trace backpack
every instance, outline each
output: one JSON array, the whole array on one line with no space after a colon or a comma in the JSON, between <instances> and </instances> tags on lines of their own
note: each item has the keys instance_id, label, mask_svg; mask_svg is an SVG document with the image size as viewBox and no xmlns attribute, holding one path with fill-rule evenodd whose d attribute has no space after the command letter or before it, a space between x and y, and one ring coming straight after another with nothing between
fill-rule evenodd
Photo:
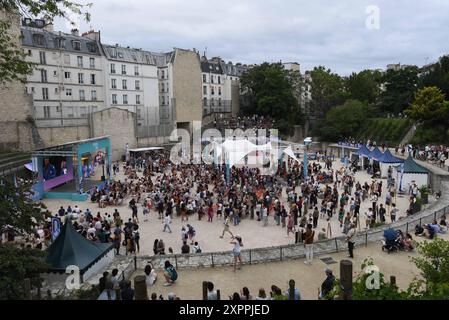
<instances>
[{"instance_id":1,"label":"backpack","mask_svg":"<svg viewBox=\"0 0 449 320\"><path fill-rule=\"evenodd\" d=\"M177 271L175 270L173 266L170 266L167 270L171 276L171 280L174 281L176 281L178 277Z\"/></svg>"}]
</instances>

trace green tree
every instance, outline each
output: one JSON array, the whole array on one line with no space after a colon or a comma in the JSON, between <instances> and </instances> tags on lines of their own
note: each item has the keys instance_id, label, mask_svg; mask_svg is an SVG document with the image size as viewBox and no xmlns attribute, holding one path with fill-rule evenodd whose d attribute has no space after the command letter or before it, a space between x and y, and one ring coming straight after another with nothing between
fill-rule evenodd
<instances>
[{"instance_id":1,"label":"green tree","mask_svg":"<svg viewBox=\"0 0 449 320\"><path fill-rule=\"evenodd\" d=\"M285 70L282 64L278 63L271 64L267 63L262 64L254 67L240 77L243 98L242 109L243 113L251 115L256 114L270 117L276 120L279 129L282 134L292 134L293 130L293 125L303 123L304 117L300 109L298 101L294 93L294 84L295 78L289 71Z\"/></svg>"},{"instance_id":2,"label":"green tree","mask_svg":"<svg viewBox=\"0 0 449 320\"><path fill-rule=\"evenodd\" d=\"M48 213L44 204L32 201L31 197L30 186L28 183L17 187L5 178L0 181L0 230L4 230L5 226L13 226L15 233L24 234L32 233L35 226L43 220L44 215Z\"/></svg>"},{"instance_id":3,"label":"green tree","mask_svg":"<svg viewBox=\"0 0 449 320\"><path fill-rule=\"evenodd\" d=\"M418 68L415 66L410 66L397 70L389 69L383 76L381 80L384 86L384 90L381 95L380 106L381 111L385 113L389 113L397 115L403 112L403 110L410 106L414 94L417 89L418 83Z\"/></svg>"},{"instance_id":4,"label":"green tree","mask_svg":"<svg viewBox=\"0 0 449 320\"><path fill-rule=\"evenodd\" d=\"M357 100L347 100L343 105L333 108L326 114L325 119L319 121L317 126L315 128L315 134L325 141L338 141L350 137L354 137L360 129L366 122L369 111L365 104Z\"/></svg>"},{"instance_id":5,"label":"green tree","mask_svg":"<svg viewBox=\"0 0 449 320\"><path fill-rule=\"evenodd\" d=\"M43 261L44 252L39 250L25 247L26 248L19 248L12 244L2 244L0 247L0 300L10 300L25 299L24 283L24 278L30 278L32 286L39 286L41 280L39 276L42 273L48 270L48 265Z\"/></svg>"},{"instance_id":6,"label":"green tree","mask_svg":"<svg viewBox=\"0 0 449 320\"><path fill-rule=\"evenodd\" d=\"M311 71L312 84L311 85L312 104L311 109L314 110L313 118L321 118L333 107L342 104L348 98L348 94L344 90L344 83L342 78L337 73L332 73L330 69L326 69L323 65L315 68Z\"/></svg>"},{"instance_id":7,"label":"green tree","mask_svg":"<svg viewBox=\"0 0 449 320\"><path fill-rule=\"evenodd\" d=\"M420 256L411 258L420 271L423 278L423 280L415 280L410 286L408 290L410 297L417 299L440 299L449 300L449 242L438 238L430 242L424 242L418 249Z\"/></svg>"},{"instance_id":8,"label":"green tree","mask_svg":"<svg viewBox=\"0 0 449 320\"><path fill-rule=\"evenodd\" d=\"M449 114L449 102L445 101L445 97L441 90L436 87L424 87L415 93L414 101L410 107L404 111L411 118L416 121L428 124L435 123L442 123L446 122Z\"/></svg>"},{"instance_id":9,"label":"green tree","mask_svg":"<svg viewBox=\"0 0 449 320\"><path fill-rule=\"evenodd\" d=\"M380 81L382 74L378 71L369 70L365 70L358 73L353 73L346 79L345 84L346 89L350 98L364 102L368 104L375 104L379 98L380 92Z\"/></svg>"},{"instance_id":10,"label":"green tree","mask_svg":"<svg viewBox=\"0 0 449 320\"><path fill-rule=\"evenodd\" d=\"M11 16L18 14L32 18L39 18L44 19L47 23L51 23L55 17L61 17L70 21L69 15L74 14L82 16L86 21L90 21L90 15L85 9L92 6L89 4L83 5L76 2L65 0L48 0L44 1L38 0L0 0L0 16L5 16L5 20L0 21L0 84L6 84L7 82L16 81L25 82L27 75L32 73L35 64L30 62L25 61L26 55L20 48L20 44L7 32L11 27L10 21L15 18Z\"/></svg>"},{"instance_id":11,"label":"green tree","mask_svg":"<svg viewBox=\"0 0 449 320\"><path fill-rule=\"evenodd\" d=\"M445 95L445 99L449 99L449 54L440 58L438 62L431 67L428 71L420 77L420 88L434 86L439 88Z\"/></svg>"}]
</instances>

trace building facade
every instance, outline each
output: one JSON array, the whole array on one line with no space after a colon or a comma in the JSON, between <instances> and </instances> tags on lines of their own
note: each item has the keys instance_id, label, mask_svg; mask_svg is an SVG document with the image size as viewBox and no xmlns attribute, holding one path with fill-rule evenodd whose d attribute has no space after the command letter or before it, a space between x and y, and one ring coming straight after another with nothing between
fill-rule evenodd
<instances>
[{"instance_id":1,"label":"building facade","mask_svg":"<svg viewBox=\"0 0 449 320\"><path fill-rule=\"evenodd\" d=\"M32 74L28 76L26 89L28 93L32 94L35 120L38 127L70 126L86 124L88 114L105 108L105 99L103 72L103 62L101 53L97 42L78 35L77 31L73 30L71 35L42 28L44 20L36 20L24 19L21 27L22 41L22 47L28 54L28 60L37 64Z\"/></svg>"}]
</instances>

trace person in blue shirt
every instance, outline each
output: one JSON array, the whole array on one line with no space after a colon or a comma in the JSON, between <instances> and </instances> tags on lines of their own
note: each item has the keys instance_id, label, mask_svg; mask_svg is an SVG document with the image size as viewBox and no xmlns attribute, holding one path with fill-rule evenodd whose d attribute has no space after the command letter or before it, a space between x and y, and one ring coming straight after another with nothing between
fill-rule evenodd
<instances>
[{"instance_id":1,"label":"person in blue shirt","mask_svg":"<svg viewBox=\"0 0 449 320\"><path fill-rule=\"evenodd\" d=\"M299 289L295 287L295 281L292 279L290 279L289 282L289 290L288 288L285 292L285 296L289 299L290 299L290 288L294 287L294 300L301 300L301 297Z\"/></svg>"}]
</instances>

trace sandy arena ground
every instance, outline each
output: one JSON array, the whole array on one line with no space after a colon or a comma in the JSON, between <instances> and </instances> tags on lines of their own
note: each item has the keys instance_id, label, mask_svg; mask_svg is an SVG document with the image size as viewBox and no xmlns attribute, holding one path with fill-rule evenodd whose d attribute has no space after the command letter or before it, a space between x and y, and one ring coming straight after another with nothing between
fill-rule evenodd
<instances>
[{"instance_id":1,"label":"sandy arena ground","mask_svg":"<svg viewBox=\"0 0 449 320\"><path fill-rule=\"evenodd\" d=\"M317 300L318 290L325 278L324 270L327 266L332 269L336 279L340 277L339 261L347 259L347 250L342 252L314 257L312 265L305 265L302 259L281 262L251 265L244 265L241 270L233 271L233 267L184 269L177 270L179 277L175 284L170 287L163 287L164 280L162 271L158 270L158 279L152 287L147 288L149 296L154 292L167 298L168 293L173 292L183 300L193 300L202 299L202 281L212 281L216 289L221 289L221 300L227 300L230 295L241 290L243 286L247 286L254 299L257 295L259 288L264 288L268 295L272 284L276 285L284 291L288 288L288 280L294 279L303 299L310 300ZM354 277L361 272L361 265L364 259L369 256L373 258L375 264L384 275L387 282L392 274L396 276L397 284L400 289L406 289L408 285L415 277L419 277L419 271L414 264L410 261L410 257L417 256L418 252L398 252L389 254L381 251L381 243L374 243L367 246L356 246L354 250L354 259L351 259L353 263ZM337 263L328 265L319 259L331 256ZM131 280L137 275L143 275L143 270L137 270L133 275ZM449 234L437 236L449 241ZM423 238L413 237L416 241L421 242Z\"/></svg>"},{"instance_id":2,"label":"sandy arena ground","mask_svg":"<svg viewBox=\"0 0 449 320\"><path fill-rule=\"evenodd\" d=\"M163 232L162 220L158 220L156 211L151 210L149 221L143 222L142 207L138 205L139 211L138 215L140 222L140 251L137 255L153 255L153 245L155 238L164 240L167 253L169 246L173 248L174 253L181 253L181 227L189 223L196 229L197 233L196 239L204 252L231 250L230 236L226 234L223 239L218 238L223 229L223 220L217 220L215 216L213 223L207 222L207 217L198 222L198 215L194 214L190 217L188 222L182 222L175 214L171 226L172 233ZM294 234L287 237L286 229L276 225L273 217L271 214L268 226L264 227L262 222L256 220L242 219L240 225L236 226L231 225L230 230L235 234L242 236L245 249L265 247L294 243ZM46 199L44 201L50 211L56 213L60 206L67 208L68 204L73 208L76 204L83 211L88 208L95 214L99 212L112 214L116 207L99 208L98 204L88 201L82 202L76 202L68 200ZM408 196L398 196L396 202L399 213L398 218L405 215L405 211L408 207ZM338 220L338 216L334 215L331 220L332 237L343 235ZM128 206L129 197L118 209L125 222L131 217L131 210ZM368 198L362 205L360 210L361 216L361 229L365 226L364 214L372 204ZM373 179L365 172L358 172L355 177L362 185L366 180L369 184ZM385 203L386 185L386 179L383 179L383 193L378 203ZM316 233L316 238L320 229L327 226L327 221L320 218ZM124 180L123 170L114 178ZM334 169L341 167L341 163L337 161L332 164ZM97 175L102 170L97 167ZM387 223L391 221L387 215ZM124 253L123 246L120 252Z\"/></svg>"}]
</instances>

